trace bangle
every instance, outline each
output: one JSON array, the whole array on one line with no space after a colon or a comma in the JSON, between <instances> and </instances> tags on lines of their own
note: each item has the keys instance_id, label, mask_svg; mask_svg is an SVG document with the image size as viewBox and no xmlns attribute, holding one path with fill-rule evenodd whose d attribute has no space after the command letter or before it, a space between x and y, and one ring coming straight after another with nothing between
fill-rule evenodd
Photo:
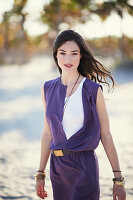
<instances>
[{"instance_id":1,"label":"bangle","mask_svg":"<svg viewBox=\"0 0 133 200\"><path fill-rule=\"evenodd\" d=\"M120 182L117 181L113 183L120 186L124 186L125 185L125 181L124 180Z\"/></svg>"},{"instance_id":2,"label":"bangle","mask_svg":"<svg viewBox=\"0 0 133 200\"><path fill-rule=\"evenodd\" d=\"M122 176L120 177L114 178L112 179L114 183L114 184L122 186L126 185L125 184L124 176L123 178Z\"/></svg>"},{"instance_id":3,"label":"bangle","mask_svg":"<svg viewBox=\"0 0 133 200\"><path fill-rule=\"evenodd\" d=\"M121 172L121 170L113 170L113 172Z\"/></svg>"},{"instance_id":4,"label":"bangle","mask_svg":"<svg viewBox=\"0 0 133 200\"><path fill-rule=\"evenodd\" d=\"M42 175L46 176L46 172L43 172L39 171L35 174L44 174Z\"/></svg>"},{"instance_id":5,"label":"bangle","mask_svg":"<svg viewBox=\"0 0 133 200\"><path fill-rule=\"evenodd\" d=\"M45 172L44 172L40 174L38 173L37 172L34 176L36 181L44 179L42 180L44 180L46 176Z\"/></svg>"},{"instance_id":6,"label":"bangle","mask_svg":"<svg viewBox=\"0 0 133 200\"><path fill-rule=\"evenodd\" d=\"M124 177L120 176L121 177L114 178L112 179L114 183L117 182L122 182L124 179Z\"/></svg>"},{"instance_id":7,"label":"bangle","mask_svg":"<svg viewBox=\"0 0 133 200\"><path fill-rule=\"evenodd\" d=\"M43 172L44 174L44 171L39 170L36 172Z\"/></svg>"}]
</instances>

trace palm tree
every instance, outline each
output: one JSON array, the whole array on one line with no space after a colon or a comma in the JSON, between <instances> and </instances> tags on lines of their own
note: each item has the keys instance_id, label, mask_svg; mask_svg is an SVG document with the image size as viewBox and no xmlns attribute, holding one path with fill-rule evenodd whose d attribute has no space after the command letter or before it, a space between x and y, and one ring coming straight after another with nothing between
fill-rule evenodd
<instances>
[{"instance_id":1,"label":"palm tree","mask_svg":"<svg viewBox=\"0 0 133 200\"><path fill-rule=\"evenodd\" d=\"M43 11L41 14L41 21L46 24L47 24L49 28L48 31L54 30L56 34L59 32L61 23L63 23L67 24L67 27L70 28L75 24L81 22L79 23L84 23L89 20L90 15L93 13L97 14L102 20L102 21L106 20L109 15L114 11L120 16L122 22L123 18L123 13L125 9L129 14L133 15L133 6L131 5L130 4L128 0L112 0L104 1L100 3L97 2L97 0L68 0L64 1L58 0L52 0L49 4L44 6ZM122 41L120 46L122 55L123 55L124 47L123 41L124 35L121 24L121 29Z\"/></svg>"},{"instance_id":2,"label":"palm tree","mask_svg":"<svg viewBox=\"0 0 133 200\"><path fill-rule=\"evenodd\" d=\"M111 0L107 1L103 1L102 3L96 3L96 1L92 2L95 4L95 9L92 9L91 12L97 14L101 17L102 20L105 20L113 11L117 13L121 20L120 28L121 32L121 40L120 45L121 59L123 60L125 55L124 50L124 45L125 47L124 40L125 36L123 31L122 24L123 19L124 11L126 11L131 15L133 16L133 7L128 0Z\"/></svg>"},{"instance_id":3,"label":"palm tree","mask_svg":"<svg viewBox=\"0 0 133 200\"><path fill-rule=\"evenodd\" d=\"M8 42L9 34L10 25L9 21L11 14L10 12L4 12L3 17L2 23L4 26L4 35L3 33L4 37L4 50L7 51L9 46L9 40Z\"/></svg>"},{"instance_id":4,"label":"palm tree","mask_svg":"<svg viewBox=\"0 0 133 200\"><path fill-rule=\"evenodd\" d=\"M52 0L50 3L50 4L44 6L43 10L41 14L41 21L46 24L47 24L49 28L49 32L51 30L55 30L56 33L58 33L60 29L60 24L63 23L67 24L69 28L70 28L75 21L80 21L82 15L80 11L81 8L80 7L78 3L75 2L77 1L71 0L62 1L60 0ZM80 1L82 2L84 0Z\"/></svg>"},{"instance_id":5,"label":"palm tree","mask_svg":"<svg viewBox=\"0 0 133 200\"><path fill-rule=\"evenodd\" d=\"M20 32L19 34L22 41L25 41L26 39L26 34L24 28L24 24L26 19L27 13L23 13L25 12L23 10L26 5L28 0L14 0L14 4L12 9L11 12L12 15L17 15L15 16L20 17Z\"/></svg>"}]
</instances>

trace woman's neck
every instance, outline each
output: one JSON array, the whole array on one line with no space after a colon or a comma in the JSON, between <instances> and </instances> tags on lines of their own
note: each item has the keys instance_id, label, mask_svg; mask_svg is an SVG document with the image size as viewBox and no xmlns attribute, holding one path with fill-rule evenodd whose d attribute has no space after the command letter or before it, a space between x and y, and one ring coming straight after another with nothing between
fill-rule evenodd
<instances>
[{"instance_id":1,"label":"woman's neck","mask_svg":"<svg viewBox=\"0 0 133 200\"><path fill-rule=\"evenodd\" d=\"M74 74L70 73L72 74L63 74L62 72L61 77L61 83L67 86L69 86L73 85L76 81L78 78L78 82L79 81L81 74L80 76L79 72L78 72Z\"/></svg>"}]
</instances>

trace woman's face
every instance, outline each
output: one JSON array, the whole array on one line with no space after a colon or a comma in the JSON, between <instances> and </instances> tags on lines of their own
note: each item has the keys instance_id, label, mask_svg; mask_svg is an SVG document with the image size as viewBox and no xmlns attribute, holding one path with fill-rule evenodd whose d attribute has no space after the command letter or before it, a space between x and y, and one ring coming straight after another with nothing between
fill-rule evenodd
<instances>
[{"instance_id":1,"label":"woman's face","mask_svg":"<svg viewBox=\"0 0 133 200\"><path fill-rule=\"evenodd\" d=\"M79 46L75 43L77 42L72 41L68 41L66 42L58 48L57 53L57 59L59 67L63 70L77 70L78 66L79 65L81 56Z\"/></svg>"}]
</instances>

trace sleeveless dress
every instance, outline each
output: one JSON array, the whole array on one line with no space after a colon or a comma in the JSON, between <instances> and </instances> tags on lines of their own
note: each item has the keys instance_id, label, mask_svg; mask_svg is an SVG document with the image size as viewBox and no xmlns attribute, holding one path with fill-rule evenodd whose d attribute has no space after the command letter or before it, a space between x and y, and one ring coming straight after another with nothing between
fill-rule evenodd
<instances>
[{"instance_id":1,"label":"sleeveless dress","mask_svg":"<svg viewBox=\"0 0 133 200\"><path fill-rule=\"evenodd\" d=\"M49 149L54 150L62 149L72 151L77 151L76 153L66 154L63 156L56 156L51 153L50 156L50 177L52 185L53 191L53 200L99 200L100 193L99 180L99 169L98 160L95 151L100 141L100 124L96 109L96 105L97 91L100 86L103 92L103 89L101 85L91 80L86 78L83 84L82 89L82 100L84 113L84 117L83 126L68 139L67 138L62 125L63 110L66 94L67 86L62 84L59 76L58 78L44 82L44 92L46 103L46 117L50 127L52 138Z\"/></svg>"}]
</instances>

